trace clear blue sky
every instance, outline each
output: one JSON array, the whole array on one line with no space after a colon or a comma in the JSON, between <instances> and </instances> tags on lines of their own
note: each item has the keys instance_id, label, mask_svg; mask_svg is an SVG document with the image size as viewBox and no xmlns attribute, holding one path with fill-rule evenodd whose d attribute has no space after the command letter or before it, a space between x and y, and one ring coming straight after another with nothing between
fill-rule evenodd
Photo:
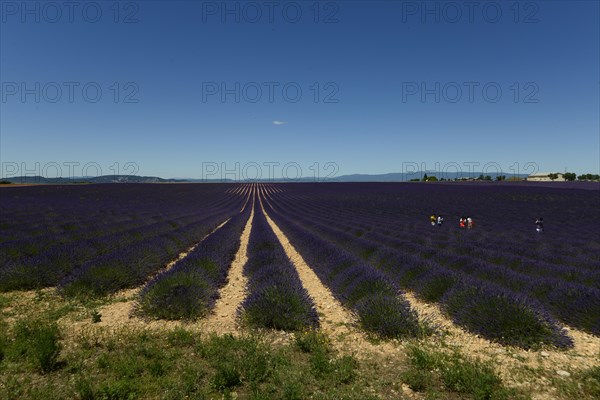
<instances>
[{"instance_id":1,"label":"clear blue sky","mask_svg":"<svg viewBox=\"0 0 600 400\"><path fill-rule=\"evenodd\" d=\"M528 1L468 2L353 1L241 2L162 1L119 2L118 11L112 1L80 2L72 9L61 3L1 1L0 77L2 81L0 158L4 167L35 170L38 161L49 177L57 175L48 162L60 164L66 176L65 162L76 162L75 173L87 163L97 163L105 174L114 174L114 165L135 162L141 175L201 178L214 171L214 163L235 171L235 164L279 162L272 170L277 177L285 163L298 163L306 177L315 174L309 168L317 162L323 176L326 161L338 164L337 174L402 172L403 163L424 163L429 170L449 162L497 163L508 174L517 162L521 173L528 162L535 163L540 171L600 172L600 80L599 1ZM94 103L98 87L103 92Z\"/></svg>"}]
</instances>

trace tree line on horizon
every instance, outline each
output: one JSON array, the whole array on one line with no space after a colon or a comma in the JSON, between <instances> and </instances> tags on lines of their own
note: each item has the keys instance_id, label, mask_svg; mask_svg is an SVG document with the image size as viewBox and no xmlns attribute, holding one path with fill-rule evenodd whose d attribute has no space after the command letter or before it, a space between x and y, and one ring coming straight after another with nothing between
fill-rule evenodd
<instances>
[{"instance_id":1,"label":"tree line on horizon","mask_svg":"<svg viewBox=\"0 0 600 400\"><path fill-rule=\"evenodd\" d=\"M567 172L561 174L566 181L600 181L600 175L596 174L583 174L577 176L575 173ZM459 178L449 179L443 178L439 179L435 176L429 176L425 173L422 178L416 178L409 180L412 182L416 182L421 181L425 182L446 181L456 181L467 180L464 178ZM520 181L524 179L516 176L511 177L507 179L505 175L497 175L495 178L496 181ZM493 181L492 176L480 174L478 177L472 179L479 181ZM551 181L558 179L560 173L551 173L547 175Z\"/></svg>"}]
</instances>

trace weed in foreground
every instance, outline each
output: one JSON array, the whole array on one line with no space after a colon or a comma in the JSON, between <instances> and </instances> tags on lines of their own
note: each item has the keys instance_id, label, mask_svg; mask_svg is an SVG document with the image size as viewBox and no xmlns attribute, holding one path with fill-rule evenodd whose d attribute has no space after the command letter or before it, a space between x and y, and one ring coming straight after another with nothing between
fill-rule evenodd
<instances>
[{"instance_id":1,"label":"weed in foreground","mask_svg":"<svg viewBox=\"0 0 600 400\"><path fill-rule=\"evenodd\" d=\"M13 359L25 358L31 362L43 373L47 373L58 367L58 359L61 349L59 328L56 322L51 322L40 320L19 320L14 327L14 340L10 345L8 352L10 357Z\"/></svg>"}]
</instances>

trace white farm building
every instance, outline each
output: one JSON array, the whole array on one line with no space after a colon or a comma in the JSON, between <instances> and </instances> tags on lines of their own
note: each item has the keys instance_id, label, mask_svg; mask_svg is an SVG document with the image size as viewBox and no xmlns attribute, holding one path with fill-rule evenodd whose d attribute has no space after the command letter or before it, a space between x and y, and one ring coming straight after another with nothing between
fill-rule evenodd
<instances>
[{"instance_id":1,"label":"white farm building","mask_svg":"<svg viewBox=\"0 0 600 400\"><path fill-rule=\"evenodd\" d=\"M549 176L552 173L536 173L528 176L527 180L530 181L552 181ZM557 177L554 181L565 181L565 179L562 173L554 173L558 176Z\"/></svg>"}]
</instances>

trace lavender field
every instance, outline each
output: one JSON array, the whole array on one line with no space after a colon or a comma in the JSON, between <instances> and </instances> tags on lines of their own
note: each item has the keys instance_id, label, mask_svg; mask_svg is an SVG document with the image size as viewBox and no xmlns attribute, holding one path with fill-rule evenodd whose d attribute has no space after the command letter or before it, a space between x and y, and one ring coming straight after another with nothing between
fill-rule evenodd
<instances>
[{"instance_id":1,"label":"lavender field","mask_svg":"<svg viewBox=\"0 0 600 400\"><path fill-rule=\"evenodd\" d=\"M264 200L265 208L326 285L340 301L359 314L374 297L387 296L387 317L393 320L394 311L408 306L400 302L402 290L410 290L426 302L437 302L457 324L493 340L525 347L543 343L569 347L570 339L562 330L562 324L600 335L600 213L597 190L530 186L437 184L360 184L266 184L256 191L248 185L111 185L22 187L3 191L0 201L3 216L0 228L0 291L58 287L63 296L104 295L141 284L172 259L231 217L237 216L206 241L218 241L215 250L207 244L178 263L165 277L157 277L143 293L168 276L172 280L183 271L200 271L198 259L225 248L225 254L216 256L214 271L193 273L215 290L222 286L251 208L255 207L255 220L263 214L257 198ZM282 256L275 245L252 262L253 276ZM459 217L470 216L474 222L473 229L459 228ZM444 215L442 226L432 226L427 222L430 214ZM546 230L538 234L533 221L543 215ZM218 294L195 294L214 301ZM267 233L262 242L277 242ZM251 197L252 203L239 214ZM300 284L285 283L291 288Z\"/></svg>"},{"instance_id":2,"label":"lavender field","mask_svg":"<svg viewBox=\"0 0 600 400\"><path fill-rule=\"evenodd\" d=\"M599 191L593 187L550 187L537 185L392 183L255 183L247 184L127 184L14 187L0 191L0 295L26 298L29 293L49 293L74 308L106 303L95 318L108 328L127 323L147 328L177 321L207 332L241 332L254 329L295 332L320 332L357 337L355 352L372 346L362 335L383 340L441 340L447 331L426 312L432 308L457 331L496 349L508 348L528 355L541 350L560 357L561 352L581 352L581 337L585 338L592 361L600 331L600 224ZM459 218L469 216L473 221L472 228L459 227ZM430 225L429 216L433 214L445 217L441 225ZM536 232L535 219L544 217L544 231Z\"/></svg>"}]
</instances>

